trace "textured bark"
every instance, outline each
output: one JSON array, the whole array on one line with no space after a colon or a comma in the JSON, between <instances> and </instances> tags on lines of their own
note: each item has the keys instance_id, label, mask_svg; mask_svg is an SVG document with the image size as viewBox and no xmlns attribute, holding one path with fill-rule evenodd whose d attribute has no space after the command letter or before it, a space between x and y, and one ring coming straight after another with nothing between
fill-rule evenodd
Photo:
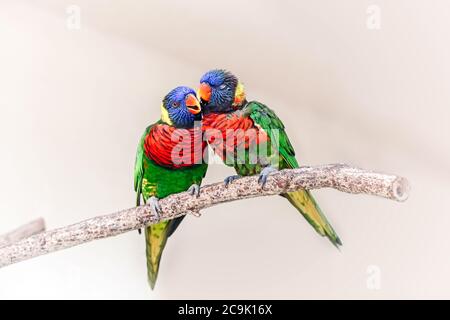
<instances>
[{"instance_id":1,"label":"textured bark","mask_svg":"<svg viewBox=\"0 0 450 320\"><path fill-rule=\"evenodd\" d=\"M23 239L44 231L45 231L45 224L44 219L40 218L30 222L4 235L0 235L0 248L11 244Z\"/></svg>"},{"instance_id":2,"label":"textured bark","mask_svg":"<svg viewBox=\"0 0 450 320\"><path fill-rule=\"evenodd\" d=\"M333 164L313 167L304 167L276 172L270 176L263 191L258 183L258 176L246 177L236 180L226 188L223 183L212 184L201 188L201 193L199 197L192 196L186 192L172 195L159 201L163 211L159 216L153 213L149 206L145 205L94 218L68 226L34 235L11 244L0 248L0 268L5 266L48 253L71 247L87 242L113 236L165 220L172 219L187 214L199 215L200 210L222 203L249 198L274 195L304 189L334 188L340 191L355 194L365 194L374 195L397 201L404 201L408 198L409 186L407 180L399 176L368 171L341 164Z\"/></svg>"}]
</instances>

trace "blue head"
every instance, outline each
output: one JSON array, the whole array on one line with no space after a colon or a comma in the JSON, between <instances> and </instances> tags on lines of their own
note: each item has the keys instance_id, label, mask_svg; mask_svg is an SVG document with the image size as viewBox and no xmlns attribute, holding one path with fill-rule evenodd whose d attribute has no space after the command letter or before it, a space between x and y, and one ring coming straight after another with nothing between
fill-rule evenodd
<instances>
[{"instance_id":1,"label":"blue head","mask_svg":"<svg viewBox=\"0 0 450 320\"><path fill-rule=\"evenodd\" d=\"M239 82L238 78L226 70L216 69L217 70L212 70L203 75L200 81L199 96L201 100L202 106L205 113L215 112L216 113L224 113L231 112L241 107L245 100L245 94L243 85Z\"/></svg>"},{"instance_id":2,"label":"blue head","mask_svg":"<svg viewBox=\"0 0 450 320\"><path fill-rule=\"evenodd\" d=\"M181 86L172 90L164 97L161 109L162 111L161 120L166 123L178 128L192 128L195 121L201 121L201 109L200 104L196 96L196 92L192 88Z\"/></svg>"}]
</instances>

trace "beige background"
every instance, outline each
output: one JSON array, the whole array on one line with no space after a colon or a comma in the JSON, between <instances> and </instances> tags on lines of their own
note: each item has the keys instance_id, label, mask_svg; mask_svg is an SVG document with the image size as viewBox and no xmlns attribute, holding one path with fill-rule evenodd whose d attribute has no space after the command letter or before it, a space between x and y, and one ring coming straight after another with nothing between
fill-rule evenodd
<instances>
[{"instance_id":1,"label":"beige background","mask_svg":"<svg viewBox=\"0 0 450 320\"><path fill-rule=\"evenodd\" d=\"M283 198L273 197L223 205L205 211L201 219L189 217L167 245L156 290L151 293L146 282L143 237L133 232L0 269L0 298L424 298L450 298L449 184L450 172L449 106L450 50L450 5L448 1L391 0L381 1L146 1L64 0L16 1L0 0L0 12L0 232L7 231L38 216L45 216L49 229L133 205L132 174L136 145L144 127L159 117L159 102L165 93L178 84L195 85L203 72L216 66L233 70L246 84L249 97L262 101L273 107L284 121L302 164L343 162L408 176L413 187L410 199L402 204L367 196L348 195L331 190L316 191L317 198L345 243L341 253L317 236ZM81 7L81 30L68 30L66 8L71 3ZM381 29L367 29L367 6L375 4L381 9ZM217 181L233 171L216 164L208 171L207 182ZM371 286L373 280L379 280L380 287Z\"/></svg>"}]
</instances>

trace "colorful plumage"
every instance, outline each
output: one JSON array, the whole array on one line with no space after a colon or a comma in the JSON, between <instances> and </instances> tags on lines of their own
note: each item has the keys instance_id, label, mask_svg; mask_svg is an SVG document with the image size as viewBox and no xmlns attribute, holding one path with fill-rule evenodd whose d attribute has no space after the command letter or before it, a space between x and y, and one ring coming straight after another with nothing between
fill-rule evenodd
<instances>
[{"instance_id":1,"label":"colorful plumage","mask_svg":"<svg viewBox=\"0 0 450 320\"><path fill-rule=\"evenodd\" d=\"M136 205L140 205L141 195L145 203L150 202L152 209L158 213L160 209L158 203L158 199L163 198L171 194L189 190L194 194L198 195L199 187L207 169L207 165L202 159L203 151L206 147L206 143L202 141L200 104L193 89L186 87L177 87L165 96L161 108L161 119L146 129L140 141L137 151L134 175L134 188L137 194ZM158 273L161 256L168 237L173 234L183 217L163 222L147 227L145 231L148 278L151 288L154 288Z\"/></svg>"},{"instance_id":2,"label":"colorful plumage","mask_svg":"<svg viewBox=\"0 0 450 320\"><path fill-rule=\"evenodd\" d=\"M238 176L228 177L225 181L226 185L241 176L260 174L260 181L263 187L269 174L277 169L295 168L299 166L295 156L295 152L289 140L282 122L270 108L259 102L255 101L247 102L244 87L237 77L225 70L213 70L208 72L201 78L198 93L202 103L203 119L203 130L210 145L226 164L234 166ZM337 247L342 244L338 236L324 215L309 191L305 190L283 194L291 203L306 219L320 235L325 236ZM260 152L265 143L267 152ZM218 140L217 131L223 136Z\"/></svg>"}]
</instances>

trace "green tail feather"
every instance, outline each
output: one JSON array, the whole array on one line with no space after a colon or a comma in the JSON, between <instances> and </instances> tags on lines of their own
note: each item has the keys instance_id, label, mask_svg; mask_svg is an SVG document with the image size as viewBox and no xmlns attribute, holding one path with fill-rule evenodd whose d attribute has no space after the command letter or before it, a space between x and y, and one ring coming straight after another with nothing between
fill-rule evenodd
<instances>
[{"instance_id":1,"label":"green tail feather","mask_svg":"<svg viewBox=\"0 0 450 320\"><path fill-rule=\"evenodd\" d=\"M338 249L342 243L340 239L323 213L312 196L309 191L305 190L299 190L301 191L292 192L282 195L287 198L291 203L305 218L310 224L321 236L326 236Z\"/></svg>"},{"instance_id":2,"label":"green tail feather","mask_svg":"<svg viewBox=\"0 0 450 320\"><path fill-rule=\"evenodd\" d=\"M146 250L147 266L147 274L149 283L152 290L154 289L158 275L160 262L162 253L166 244L168 236L168 229L169 222L163 222L150 226L145 229Z\"/></svg>"}]
</instances>

